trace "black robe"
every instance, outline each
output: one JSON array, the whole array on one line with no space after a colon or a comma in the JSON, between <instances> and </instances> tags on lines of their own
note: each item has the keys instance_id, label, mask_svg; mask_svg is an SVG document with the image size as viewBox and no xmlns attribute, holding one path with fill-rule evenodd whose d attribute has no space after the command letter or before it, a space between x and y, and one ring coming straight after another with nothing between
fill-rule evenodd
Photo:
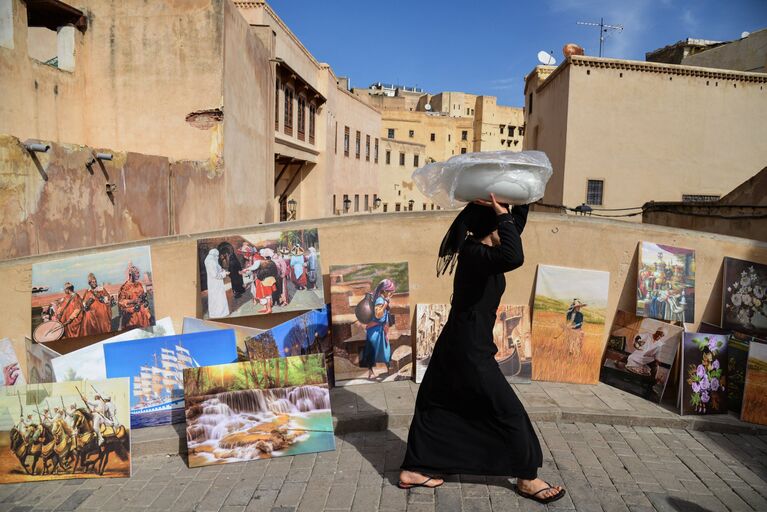
<instances>
[{"instance_id":1,"label":"black robe","mask_svg":"<svg viewBox=\"0 0 767 512\"><path fill-rule=\"evenodd\" d=\"M424 473L494 475L535 479L543 461L540 444L526 412L494 359L497 349L493 340L493 329L499 304L506 285L504 273L523 265L523 254L520 236L527 219L527 207L513 207L512 212L498 216L498 232L501 242L499 247L491 247L469 238L459 252L454 281L454 291L448 320L436 343L417 397L414 415L409 431L407 449L402 469Z\"/></svg>"}]
</instances>

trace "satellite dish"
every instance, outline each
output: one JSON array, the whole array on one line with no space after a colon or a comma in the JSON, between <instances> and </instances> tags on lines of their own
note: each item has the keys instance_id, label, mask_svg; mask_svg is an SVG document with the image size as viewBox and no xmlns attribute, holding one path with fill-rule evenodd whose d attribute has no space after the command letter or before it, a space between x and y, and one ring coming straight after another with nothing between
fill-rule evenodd
<instances>
[{"instance_id":1,"label":"satellite dish","mask_svg":"<svg viewBox=\"0 0 767 512\"><path fill-rule=\"evenodd\" d=\"M745 31L741 33L741 38L744 38L749 36L751 32Z\"/></svg>"},{"instance_id":2,"label":"satellite dish","mask_svg":"<svg viewBox=\"0 0 767 512\"><path fill-rule=\"evenodd\" d=\"M430 104L426 103L428 104L425 104L424 109L427 111L431 111L432 108Z\"/></svg>"},{"instance_id":3,"label":"satellite dish","mask_svg":"<svg viewBox=\"0 0 767 512\"><path fill-rule=\"evenodd\" d=\"M545 51L539 51L537 55L539 62L544 65L554 65L556 62L553 56L549 53Z\"/></svg>"}]
</instances>

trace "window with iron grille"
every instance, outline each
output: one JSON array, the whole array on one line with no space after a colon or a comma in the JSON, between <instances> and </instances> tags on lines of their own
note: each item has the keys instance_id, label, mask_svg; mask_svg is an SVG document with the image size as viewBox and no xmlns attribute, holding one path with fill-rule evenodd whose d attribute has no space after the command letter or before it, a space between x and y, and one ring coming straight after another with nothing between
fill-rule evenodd
<instances>
[{"instance_id":1,"label":"window with iron grille","mask_svg":"<svg viewBox=\"0 0 767 512\"><path fill-rule=\"evenodd\" d=\"M299 140L305 140L305 123L306 125L305 114L306 101L303 96L299 95L298 100L297 124L297 128L298 136Z\"/></svg>"},{"instance_id":2,"label":"window with iron grille","mask_svg":"<svg viewBox=\"0 0 767 512\"><path fill-rule=\"evenodd\" d=\"M359 198L360 200L359 194L355 194L354 197L354 211L357 212L359 211L359 205L360 203Z\"/></svg>"},{"instance_id":3,"label":"window with iron grille","mask_svg":"<svg viewBox=\"0 0 767 512\"><path fill-rule=\"evenodd\" d=\"M400 152L399 164L402 166L406 165L405 164L405 154L404 152Z\"/></svg>"},{"instance_id":4,"label":"window with iron grille","mask_svg":"<svg viewBox=\"0 0 767 512\"><path fill-rule=\"evenodd\" d=\"M293 108L294 93L292 89L287 86L284 90L284 97L285 95L284 104L284 119L285 133L292 136L293 132Z\"/></svg>"},{"instance_id":5,"label":"window with iron grille","mask_svg":"<svg viewBox=\"0 0 767 512\"><path fill-rule=\"evenodd\" d=\"M385 163L388 165L390 165L391 161L391 152L390 150L386 150L385 153Z\"/></svg>"},{"instance_id":6,"label":"window with iron grille","mask_svg":"<svg viewBox=\"0 0 767 512\"><path fill-rule=\"evenodd\" d=\"M587 187L586 204L591 205L603 205L603 194L604 180L588 180Z\"/></svg>"},{"instance_id":7,"label":"window with iron grille","mask_svg":"<svg viewBox=\"0 0 767 512\"><path fill-rule=\"evenodd\" d=\"M371 140L369 135L366 135L366 144L365 159L366 161L370 161Z\"/></svg>"},{"instance_id":8,"label":"window with iron grille","mask_svg":"<svg viewBox=\"0 0 767 512\"><path fill-rule=\"evenodd\" d=\"M361 150L361 135L360 131L356 131L355 148L355 156L358 160L360 158Z\"/></svg>"},{"instance_id":9,"label":"window with iron grille","mask_svg":"<svg viewBox=\"0 0 767 512\"><path fill-rule=\"evenodd\" d=\"M348 126L347 125L344 129L344 156L349 156L350 138L350 130Z\"/></svg>"},{"instance_id":10,"label":"window with iron grille","mask_svg":"<svg viewBox=\"0 0 767 512\"><path fill-rule=\"evenodd\" d=\"M683 194L682 199L683 202L714 202L719 200L722 197L718 195L686 194Z\"/></svg>"},{"instance_id":11,"label":"window with iron grille","mask_svg":"<svg viewBox=\"0 0 767 512\"><path fill-rule=\"evenodd\" d=\"M315 130L316 110L316 106L312 103L309 108L309 142L314 145L315 139Z\"/></svg>"},{"instance_id":12,"label":"window with iron grille","mask_svg":"<svg viewBox=\"0 0 767 512\"><path fill-rule=\"evenodd\" d=\"M364 196L364 210L362 211L369 211L369 196L370 195L366 194Z\"/></svg>"},{"instance_id":13,"label":"window with iron grille","mask_svg":"<svg viewBox=\"0 0 767 512\"><path fill-rule=\"evenodd\" d=\"M387 138L392 139L395 137L395 130L390 128L387 131Z\"/></svg>"},{"instance_id":14,"label":"window with iron grille","mask_svg":"<svg viewBox=\"0 0 767 512\"><path fill-rule=\"evenodd\" d=\"M374 163L378 163L379 157L379 139L375 137L374 142Z\"/></svg>"}]
</instances>

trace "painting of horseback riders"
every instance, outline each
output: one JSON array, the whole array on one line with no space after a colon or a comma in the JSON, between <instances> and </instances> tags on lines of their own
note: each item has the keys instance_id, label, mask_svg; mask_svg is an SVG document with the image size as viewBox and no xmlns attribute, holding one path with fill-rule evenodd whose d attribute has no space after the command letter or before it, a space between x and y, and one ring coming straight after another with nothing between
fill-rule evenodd
<instances>
[{"instance_id":1,"label":"painting of horseback riders","mask_svg":"<svg viewBox=\"0 0 767 512\"><path fill-rule=\"evenodd\" d=\"M129 414L129 378L100 381L77 381L26 385L0 388L0 483L32 482L46 480L83 478L109 478L130 477L131 471Z\"/></svg>"},{"instance_id":2,"label":"painting of horseback riders","mask_svg":"<svg viewBox=\"0 0 767 512\"><path fill-rule=\"evenodd\" d=\"M323 307L324 299L320 260L319 238L316 229L308 229L228 236L198 240L199 287L202 316L206 319L246 316L315 309Z\"/></svg>"},{"instance_id":3,"label":"painting of horseback riders","mask_svg":"<svg viewBox=\"0 0 767 512\"><path fill-rule=\"evenodd\" d=\"M33 340L38 343L47 343L138 328L147 328L155 323L151 260L150 247L142 246L105 252L81 255L32 265L32 326Z\"/></svg>"},{"instance_id":4,"label":"painting of horseback riders","mask_svg":"<svg viewBox=\"0 0 767 512\"><path fill-rule=\"evenodd\" d=\"M609 285L609 272L538 265L532 325L532 379L537 380L586 384L597 384L601 361L605 345L605 322Z\"/></svg>"}]
</instances>

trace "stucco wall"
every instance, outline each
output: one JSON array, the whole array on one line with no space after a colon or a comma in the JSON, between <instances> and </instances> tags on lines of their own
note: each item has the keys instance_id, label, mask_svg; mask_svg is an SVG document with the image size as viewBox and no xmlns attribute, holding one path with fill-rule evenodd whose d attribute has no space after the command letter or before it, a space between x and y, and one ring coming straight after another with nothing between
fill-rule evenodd
<instances>
[{"instance_id":1,"label":"stucco wall","mask_svg":"<svg viewBox=\"0 0 767 512\"><path fill-rule=\"evenodd\" d=\"M767 28L752 33L746 37L708 50L684 57L681 63L685 65L727 69L764 73L767 72Z\"/></svg>"},{"instance_id":2,"label":"stucco wall","mask_svg":"<svg viewBox=\"0 0 767 512\"><path fill-rule=\"evenodd\" d=\"M170 234L169 165L167 158L113 151L113 161L96 162L89 170L86 164L95 152L110 150L52 143L49 152L31 155L17 138L0 134L0 259L162 236ZM106 183L113 183L116 187L111 199L107 194Z\"/></svg>"},{"instance_id":3,"label":"stucco wall","mask_svg":"<svg viewBox=\"0 0 767 512\"><path fill-rule=\"evenodd\" d=\"M675 229L596 219L567 217L552 214L532 213L524 233L525 263L520 269L506 275L507 285L503 303L532 304L537 263L610 271L610 285L607 325L611 324L616 307L632 310L635 306L637 243L644 240L694 249L696 253L696 300L695 327L701 320L718 323L721 305L721 270L723 257L728 256L767 264L767 244L741 239ZM329 266L355 263L407 261L409 265L411 313L417 303L444 303L449 301L452 284L450 277L435 278L436 252L441 239L455 215L453 211L403 213L399 215L360 215L250 227L238 231L255 232L289 228L319 227L321 262L327 302ZM197 315L197 266L196 239L225 234L218 232L189 236L151 240L157 318L172 315L176 328L180 330L183 316ZM0 307L4 321L0 329L0 337L10 337L20 344L29 333L31 318L31 264L45 259L35 257L0 263ZM294 313L235 319L233 323L269 328ZM93 341L92 339L53 346L65 352ZM78 255L77 251L67 254L58 254L49 258ZM116 247L102 247L96 251L106 251Z\"/></svg>"}]
</instances>

